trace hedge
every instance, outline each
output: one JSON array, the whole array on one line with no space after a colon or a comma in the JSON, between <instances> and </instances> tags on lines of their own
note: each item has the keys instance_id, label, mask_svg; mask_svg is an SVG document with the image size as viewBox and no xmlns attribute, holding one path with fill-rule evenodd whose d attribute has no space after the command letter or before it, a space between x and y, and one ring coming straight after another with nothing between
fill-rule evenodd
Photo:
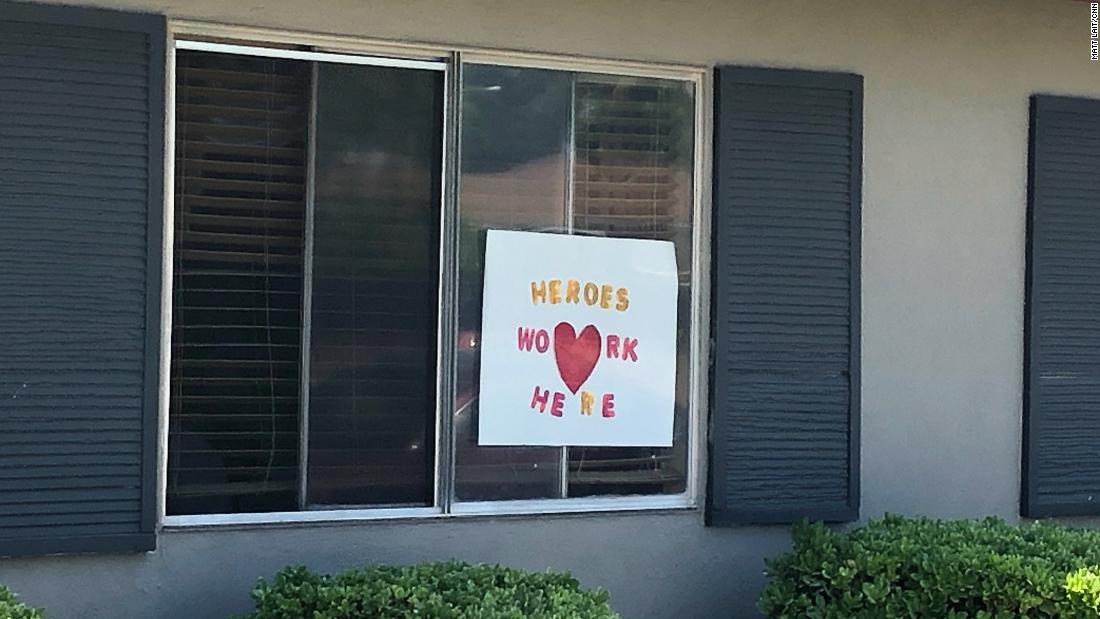
<instances>
[{"instance_id":1,"label":"hedge","mask_svg":"<svg viewBox=\"0 0 1100 619\"><path fill-rule=\"evenodd\" d=\"M0 585L0 619L43 619L42 611L27 606L19 601L14 593L4 585Z\"/></svg>"},{"instance_id":2,"label":"hedge","mask_svg":"<svg viewBox=\"0 0 1100 619\"><path fill-rule=\"evenodd\" d=\"M572 576L559 572L531 573L504 567L451 562L441 562L404 567L376 566L329 575L318 575L301 566L289 566L276 574L271 582L261 579L252 594L256 610L236 619L399 619L415 617L423 619L619 619L609 606L607 592L583 590Z\"/></svg>"},{"instance_id":3,"label":"hedge","mask_svg":"<svg viewBox=\"0 0 1100 619\"><path fill-rule=\"evenodd\" d=\"M1100 532L1042 523L1014 526L997 519L949 521L888 516L848 532L834 532L823 525L803 523L794 527L792 551L767 562L768 583L760 598L760 609L772 619L881 619L908 618L965 619L1054 618L1068 619L1100 617Z\"/></svg>"}]
</instances>

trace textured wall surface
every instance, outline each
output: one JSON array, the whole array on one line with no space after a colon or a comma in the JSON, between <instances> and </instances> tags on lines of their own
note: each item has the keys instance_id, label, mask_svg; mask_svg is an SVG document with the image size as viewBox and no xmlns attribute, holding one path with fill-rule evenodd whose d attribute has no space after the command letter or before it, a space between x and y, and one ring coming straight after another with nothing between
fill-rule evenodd
<instances>
[{"instance_id":1,"label":"textured wall surface","mask_svg":"<svg viewBox=\"0 0 1100 619\"><path fill-rule=\"evenodd\" d=\"M1100 64L1088 61L1088 4L1069 0L902 1L884 0L757 2L750 0L655 0L630 4L608 0L315 0L101 0L101 6L166 12L173 17L338 34L697 64L729 63L851 71L865 76L863 227L863 359L862 513L867 518L887 511L940 516L1016 515L1018 508L1021 430L1022 324L1028 95L1039 92L1100 97ZM273 529L164 532L157 553L139 556L48 558L0 562L0 578L60 619L113 617L218 618L247 606L247 588L254 578L292 560L327 568L371 561L406 561L451 557L573 569L585 582L610 588L615 604L628 619L751 617L764 557L786 545L786 528L706 529L698 512L671 514L487 519Z\"/></svg>"}]
</instances>

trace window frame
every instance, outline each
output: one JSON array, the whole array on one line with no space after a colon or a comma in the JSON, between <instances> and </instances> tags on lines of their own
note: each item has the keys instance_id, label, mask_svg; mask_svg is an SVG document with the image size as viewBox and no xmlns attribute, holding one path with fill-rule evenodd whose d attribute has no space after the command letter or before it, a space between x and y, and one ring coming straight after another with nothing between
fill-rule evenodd
<instances>
[{"instance_id":1,"label":"window frame","mask_svg":"<svg viewBox=\"0 0 1100 619\"><path fill-rule=\"evenodd\" d=\"M708 413L709 326L710 224L711 76L706 67L591 58L482 48L405 43L185 21L169 21L166 50L164 226L160 334L161 342L157 464L157 521L160 528L223 526L284 525L487 516L623 512L700 509L706 473L706 433ZM434 504L422 507L376 507L231 514L172 515L166 514L174 242L175 82L177 48L315 61L444 71L442 178L439 262L439 311L437 319ZM462 67L466 63L668 79L692 83L694 90L694 117L691 281L687 468L686 491L673 495L640 495L489 501L457 501L454 491L454 452L452 423L445 423L455 398L455 343L452 335L457 324L458 244L458 160ZM303 320L308 314L308 307L303 307ZM306 51L292 46L310 46Z\"/></svg>"}]
</instances>

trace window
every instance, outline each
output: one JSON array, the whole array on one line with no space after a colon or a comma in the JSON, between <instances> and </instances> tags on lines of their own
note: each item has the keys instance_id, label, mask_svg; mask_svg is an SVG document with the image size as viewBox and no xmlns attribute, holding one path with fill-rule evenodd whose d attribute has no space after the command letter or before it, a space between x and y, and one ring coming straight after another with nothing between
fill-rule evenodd
<instances>
[{"instance_id":1,"label":"window","mask_svg":"<svg viewBox=\"0 0 1100 619\"><path fill-rule=\"evenodd\" d=\"M460 234L458 390L455 415L456 495L459 500L487 500L576 497L596 495L677 494L685 492L687 478L689 338L690 334L694 117L693 91L691 82L480 65L464 66L460 215ZM481 291L485 230L492 228L563 232L669 240L675 244L681 277L675 434L674 448L613 448L479 447L476 440L478 365L477 331L481 322Z\"/></svg>"},{"instance_id":2,"label":"window","mask_svg":"<svg viewBox=\"0 0 1100 619\"><path fill-rule=\"evenodd\" d=\"M447 96L449 69L445 63L334 56L305 49L280 51L196 42L180 45L176 57L175 204L166 515L173 516L381 508L447 511L455 504L508 500L667 495L687 498L691 470L693 293L696 124L695 77L655 78L467 63L455 96ZM485 233L490 228L659 239L675 243L680 279L675 436L672 448L479 447L476 432L481 280ZM447 307L439 291L457 290L457 307ZM449 134L460 147L456 157L444 157ZM446 117L461 118L459 126L445 129ZM457 316L456 325L444 321L444 309Z\"/></svg>"},{"instance_id":3,"label":"window","mask_svg":"<svg viewBox=\"0 0 1100 619\"><path fill-rule=\"evenodd\" d=\"M442 73L437 71L310 62L181 50L177 56L177 172L168 512L176 514L282 511L336 505L428 505L433 499L435 360L442 119Z\"/></svg>"}]
</instances>

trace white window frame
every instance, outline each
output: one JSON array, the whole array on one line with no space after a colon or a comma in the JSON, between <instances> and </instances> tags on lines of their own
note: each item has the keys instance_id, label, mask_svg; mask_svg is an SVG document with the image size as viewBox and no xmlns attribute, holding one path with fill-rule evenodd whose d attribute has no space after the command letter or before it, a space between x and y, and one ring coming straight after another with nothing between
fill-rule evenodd
<instances>
[{"instance_id":1,"label":"white window frame","mask_svg":"<svg viewBox=\"0 0 1100 619\"><path fill-rule=\"evenodd\" d=\"M415 520L454 517L650 511L657 510L694 510L700 506L706 472L707 369L709 365L709 297L710 203L710 73L705 67L600 59L467 47L404 43L195 22L171 20L168 29L166 71L164 243L158 440L158 529L266 525L304 525L341 522ZM174 515L166 514L174 240L175 50L186 49L325 62L438 70L445 71L442 213L440 219L440 307L438 329L437 388L434 505L408 508L357 508L233 514ZM457 104L459 76L463 64L485 64L680 80L694 85L693 220L690 328L687 470L686 491L675 495L645 495L466 502L453 499L453 444L450 424L441 423L452 407L454 341L445 336L453 332L456 315L451 299L457 282ZM309 50L293 49L287 46L310 46Z\"/></svg>"}]
</instances>

